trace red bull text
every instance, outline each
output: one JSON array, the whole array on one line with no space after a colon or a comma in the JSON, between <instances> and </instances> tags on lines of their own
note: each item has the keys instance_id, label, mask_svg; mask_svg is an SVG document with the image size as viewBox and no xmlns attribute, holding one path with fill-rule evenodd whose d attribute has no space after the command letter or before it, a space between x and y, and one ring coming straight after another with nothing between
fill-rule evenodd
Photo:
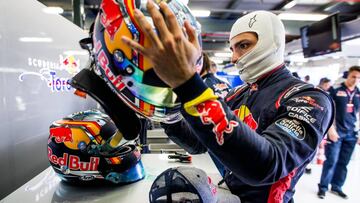
<instances>
[{"instance_id":1,"label":"red bull text","mask_svg":"<svg viewBox=\"0 0 360 203\"><path fill-rule=\"evenodd\" d=\"M109 60L103 50L100 51L100 50L102 46L100 41L97 41L95 47L96 53L98 53L98 61L105 74L110 82L114 85L117 90L121 91L125 88L125 84L122 81L122 76L120 75L116 76L114 75L109 67Z\"/></svg>"},{"instance_id":2,"label":"red bull text","mask_svg":"<svg viewBox=\"0 0 360 203\"><path fill-rule=\"evenodd\" d=\"M52 150L48 146L48 158L50 162L56 165L63 166L69 166L67 167L71 170L90 171L97 171L100 160L100 158L98 157L90 157L90 161L88 162L81 162L79 157L74 155L68 155L67 153L63 153L63 156L61 157L57 157L57 156L53 154Z\"/></svg>"}]
</instances>

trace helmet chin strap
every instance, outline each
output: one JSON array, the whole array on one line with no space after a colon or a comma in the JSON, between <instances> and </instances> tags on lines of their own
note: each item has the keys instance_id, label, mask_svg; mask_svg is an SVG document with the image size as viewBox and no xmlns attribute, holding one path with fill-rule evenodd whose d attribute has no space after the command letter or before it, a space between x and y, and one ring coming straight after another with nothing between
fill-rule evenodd
<instances>
[{"instance_id":1,"label":"helmet chin strap","mask_svg":"<svg viewBox=\"0 0 360 203\"><path fill-rule=\"evenodd\" d=\"M138 138L139 133L141 129L141 124L139 119L133 110L130 109L115 93L110 90L105 82L90 69L84 68L77 74L71 79L70 84L71 86L84 92L88 94L100 104L113 121L118 129L126 140L133 140Z\"/></svg>"}]
</instances>

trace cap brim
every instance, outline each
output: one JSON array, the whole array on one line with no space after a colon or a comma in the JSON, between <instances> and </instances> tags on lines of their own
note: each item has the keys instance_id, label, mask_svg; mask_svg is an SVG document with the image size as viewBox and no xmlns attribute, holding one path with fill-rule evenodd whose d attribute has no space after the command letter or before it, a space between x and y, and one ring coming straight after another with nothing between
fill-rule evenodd
<instances>
[{"instance_id":1,"label":"cap brim","mask_svg":"<svg viewBox=\"0 0 360 203\"><path fill-rule=\"evenodd\" d=\"M217 203L241 203L240 198L237 196L232 194L230 191L217 187L217 196L218 198Z\"/></svg>"}]
</instances>

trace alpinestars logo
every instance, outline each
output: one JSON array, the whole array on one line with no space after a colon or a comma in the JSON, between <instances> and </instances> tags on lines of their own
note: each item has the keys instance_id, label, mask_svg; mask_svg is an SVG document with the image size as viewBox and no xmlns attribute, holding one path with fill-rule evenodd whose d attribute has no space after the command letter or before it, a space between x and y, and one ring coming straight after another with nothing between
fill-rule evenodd
<instances>
[{"instance_id":1,"label":"alpinestars logo","mask_svg":"<svg viewBox=\"0 0 360 203\"><path fill-rule=\"evenodd\" d=\"M256 19L256 15L255 15L251 18L250 19L250 20L248 24L250 29L251 28L252 28L253 25L256 21L255 17Z\"/></svg>"}]
</instances>

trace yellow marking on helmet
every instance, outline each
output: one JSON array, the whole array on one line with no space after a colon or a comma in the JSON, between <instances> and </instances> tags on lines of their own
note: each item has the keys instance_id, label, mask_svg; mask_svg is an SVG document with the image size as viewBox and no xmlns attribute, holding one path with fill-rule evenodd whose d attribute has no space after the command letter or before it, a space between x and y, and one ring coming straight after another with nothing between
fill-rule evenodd
<instances>
[{"instance_id":1,"label":"yellow marking on helmet","mask_svg":"<svg viewBox=\"0 0 360 203\"><path fill-rule=\"evenodd\" d=\"M113 148L117 147L118 143L119 144L123 137L122 133L118 130L117 129L116 133L112 138L109 144L111 144L109 145Z\"/></svg>"},{"instance_id":2,"label":"yellow marking on helmet","mask_svg":"<svg viewBox=\"0 0 360 203\"><path fill-rule=\"evenodd\" d=\"M108 33L105 30L104 35L105 44L109 52L109 53L113 54L115 50L122 50L128 59L130 59L132 58L131 53L131 48L124 43L123 42L121 39L122 36L125 36L131 39L132 39L132 35L131 33L124 22L122 22L118 31L115 33L113 41Z\"/></svg>"},{"instance_id":3,"label":"yellow marking on helmet","mask_svg":"<svg viewBox=\"0 0 360 203\"><path fill-rule=\"evenodd\" d=\"M90 139L83 130L84 129L76 128L71 128L72 138L73 141L72 142L68 141L64 142L64 145L69 148L75 150L79 150L78 145L80 142L84 142L89 145Z\"/></svg>"},{"instance_id":4,"label":"yellow marking on helmet","mask_svg":"<svg viewBox=\"0 0 360 203\"><path fill-rule=\"evenodd\" d=\"M56 121L56 123L66 125L77 125L81 126L86 127L86 129L90 131L90 133L94 136L99 134L101 126L95 122L89 121L85 122L87 121L81 122L83 121L76 121L62 120L58 120L60 121Z\"/></svg>"},{"instance_id":5,"label":"yellow marking on helmet","mask_svg":"<svg viewBox=\"0 0 360 203\"><path fill-rule=\"evenodd\" d=\"M122 162L121 158L117 157L113 157L108 159L114 164L121 164L121 160Z\"/></svg>"}]
</instances>

